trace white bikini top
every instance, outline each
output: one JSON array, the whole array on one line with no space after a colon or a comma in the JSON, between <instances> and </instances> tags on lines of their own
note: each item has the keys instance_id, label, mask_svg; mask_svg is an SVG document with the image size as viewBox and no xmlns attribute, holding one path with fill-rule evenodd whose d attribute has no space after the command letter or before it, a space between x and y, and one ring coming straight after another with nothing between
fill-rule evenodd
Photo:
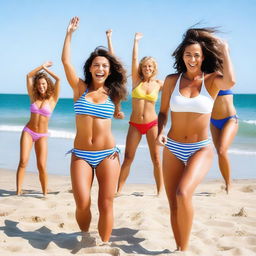
<instances>
[{"instance_id":1,"label":"white bikini top","mask_svg":"<svg viewBox=\"0 0 256 256\"><path fill-rule=\"evenodd\" d=\"M170 101L170 107L171 111L176 112L191 112L205 114L211 113L212 111L213 106L214 102L213 98L211 97L205 87L204 80L204 73L202 79L203 80L200 93L199 95L191 98L186 97L181 94L179 90L180 85L180 81L182 74L183 73L181 73L177 81L173 92Z\"/></svg>"}]
</instances>

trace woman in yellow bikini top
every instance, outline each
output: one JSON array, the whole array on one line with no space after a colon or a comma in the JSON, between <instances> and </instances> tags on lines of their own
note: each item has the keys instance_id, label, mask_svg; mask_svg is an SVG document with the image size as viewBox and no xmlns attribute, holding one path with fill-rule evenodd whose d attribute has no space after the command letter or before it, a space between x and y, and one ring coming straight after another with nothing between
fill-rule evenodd
<instances>
[{"instance_id":1,"label":"woman in yellow bikini top","mask_svg":"<svg viewBox=\"0 0 256 256\"><path fill-rule=\"evenodd\" d=\"M120 193L123 186L129 173L131 165L135 155L136 150L143 134L146 134L146 136L154 169L154 173L157 189L157 194L161 193L163 189L162 173L161 169L159 148L155 143L157 136L157 115L155 109L155 104L158 98L158 95L162 88L162 82L154 78L156 77L157 71L157 62L151 57L145 57L138 63L138 41L144 36L140 33L136 33L135 35L132 60L132 82L133 86L132 95L132 112L129 124L130 124L126 140L125 158L121 168L118 187L118 193Z\"/></svg>"}]
</instances>

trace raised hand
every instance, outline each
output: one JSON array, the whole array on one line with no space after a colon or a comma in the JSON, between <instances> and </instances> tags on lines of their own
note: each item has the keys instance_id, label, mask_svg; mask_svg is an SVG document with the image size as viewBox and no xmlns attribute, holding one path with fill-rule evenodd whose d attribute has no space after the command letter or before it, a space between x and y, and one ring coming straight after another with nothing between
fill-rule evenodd
<instances>
[{"instance_id":1,"label":"raised hand","mask_svg":"<svg viewBox=\"0 0 256 256\"><path fill-rule=\"evenodd\" d=\"M112 29L108 29L106 32L107 37L111 37L112 35Z\"/></svg>"},{"instance_id":2,"label":"raised hand","mask_svg":"<svg viewBox=\"0 0 256 256\"><path fill-rule=\"evenodd\" d=\"M143 36L143 34L139 32L136 32L135 35L135 40L140 40Z\"/></svg>"},{"instance_id":3,"label":"raised hand","mask_svg":"<svg viewBox=\"0 0 256 256\"><path fill-rule=\"evenodd\" d=\"M54 64L52 63L54 62L49 61L45 62L43 65L42 64L43 68L48 68L52 66Z\"/></svg>"},{"instance_id":4,"label":"raised hand","mask_svg":"<svg viewBox=\"0 0 256 256\"><path fill-rule=\"evenodd\" d=\"M79 17L76 16L71 19L67 29L67 32L71 32L72 33L78 28L79 24Z\"/></svg>"}]
</instances>

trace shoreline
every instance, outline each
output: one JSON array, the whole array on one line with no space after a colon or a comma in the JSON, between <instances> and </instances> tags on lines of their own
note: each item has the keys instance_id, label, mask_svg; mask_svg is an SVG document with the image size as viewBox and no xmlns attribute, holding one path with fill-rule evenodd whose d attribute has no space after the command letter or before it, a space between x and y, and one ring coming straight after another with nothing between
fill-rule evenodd
<instances>
[{"instance_id":1,"label":"shoreline","mask_svg":"<svg viewBox=\"0 0 256 256\"><path fill-rule=\"evenodd\" d=\"M222 180L206 180L198 186L193 197L193 201L195 208L195 214L190 241L189 251L185 254L175 253L175 244L169 221L169 212L168 203L165 195L159 197L155 197L155 186L150 184L128 184L124 187L123 194L114 200L114 208L115 222L109 246L99 246L99 236L97 230L98 211L97 206L97 196L98 186L95 178L92 188L92 221L89 235L85 236L80 232L75 219L75 203L72 195L70 177L66 176L49 174L49 193L45 198L42 194L37 173L26 172L23 188L26 193L20 196L15 196L15 171L0 168L0 249L1 255L9 256L38 255L60 255L64 256L73 254L98 256L107 255L180 255L203 256L207 255L226 256L247 256L256 254L256 231L254 227L256 222L256 179L242 179L234 180L230 195L225 193Z\"/></svg>"}]
</instances>

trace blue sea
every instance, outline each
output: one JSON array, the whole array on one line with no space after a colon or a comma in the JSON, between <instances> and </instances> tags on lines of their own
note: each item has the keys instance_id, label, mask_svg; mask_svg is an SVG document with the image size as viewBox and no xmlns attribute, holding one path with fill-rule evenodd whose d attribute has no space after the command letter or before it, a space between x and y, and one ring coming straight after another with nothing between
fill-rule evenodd
<instances>
[{"instance_id":1,"label":"blue sea","mask_svg":"<svg viewBox=\"0 0 256 256\"><path fill-rule=\"evenodd\" d=\"M239 118L239 131L229 151L231 161L233 178L256 178L255 168L256 164L256 94L234 94L234 103L236 107ZM21 131L29 119L30 114L29 109L29 99L27 95L13 94L0 94L0 140L1 144L0 151L0 168L16 170L19 160L19 143ZM69 175L70 156L65 156L65 153L72 148L75 134L75 117L73 109L73 100L69 98L61 98L55 109L49 124L49 128L50 136L48 142L48 172L54 174ZM144 135L137 151L135 159L131 169L131 173L128 179L128 183L134 183L153 184L154 182L150 157L145 137ZM112 126L117 145L121 148L121 159L122 161L125 147L125 142L131 110L131 99L129 96L126 102L122 102L122 109L125 114L125 119L121 120L113 120ZM218 168L216 155L215 155L213 166L207 176L208 179L216 179L221 177ZM37 172L36 165L35 155L33 151L27 170L33 172ZM160 101L158 101L156 107L158 112L160 105Z\"/></svg>"}]
</instances>

